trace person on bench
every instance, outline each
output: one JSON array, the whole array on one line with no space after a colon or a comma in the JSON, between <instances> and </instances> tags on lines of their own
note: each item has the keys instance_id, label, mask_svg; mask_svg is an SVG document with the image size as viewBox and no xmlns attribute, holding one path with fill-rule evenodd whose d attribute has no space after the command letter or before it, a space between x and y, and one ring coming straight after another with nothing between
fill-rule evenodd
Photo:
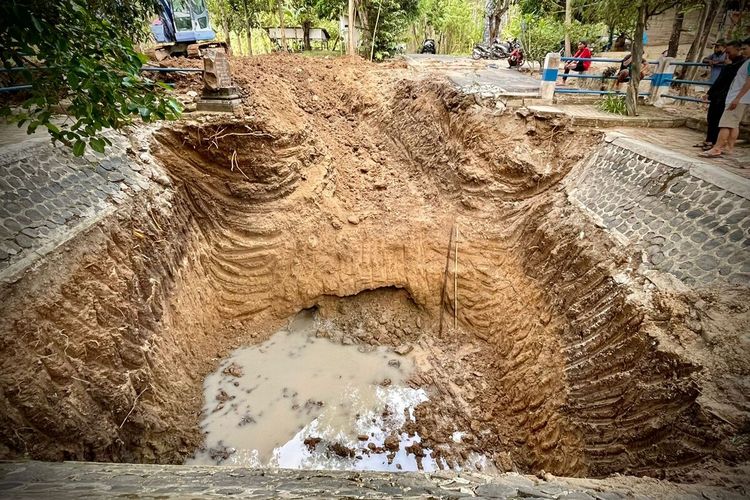
<instances>
[{"instance_id":1,"label":"person on bench","mask_svg":"<svg viewBox=\"0 0 750 500\"><path fill-rule=\"evenodd\" d=\"M564 67L564 74L568 75L571 70L581 73L585 72L592 65L590 60L583 61L579 60L574 60L566 63ZM592 56L591 50L589 49L586 41L580 41L578 44L578 49L573 57L576 58L590 59ZM563 76L562 81L563 85L566 84L567 76Z\"/></svg>"},{"instance_id":2,"label":"person on bench","mask_svg":"<svg viewBox=\"0 0 750 500\"><path fill-rule=\"evenodd\" d=\"M630 81L630 73L632 69L632 53L630 53L622 59L615 84L618 85ZM645 57L642 60L640 75L640 78L643 79L645 75L649 72L648 62Z\"/></svg>"}]
</instances>

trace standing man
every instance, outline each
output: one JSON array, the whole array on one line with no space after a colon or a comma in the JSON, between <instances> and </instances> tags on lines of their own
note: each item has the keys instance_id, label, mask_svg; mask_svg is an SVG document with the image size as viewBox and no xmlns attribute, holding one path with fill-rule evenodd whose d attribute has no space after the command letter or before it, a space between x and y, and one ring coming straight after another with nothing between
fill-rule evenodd
<instances>
[{"instance_id":1,"label":"standing man","mask_svg":"<svg viewBox=\"0 0 750 500\"><path fill-rule=\"evenodd\" d=\"M720 157L724 152L731 153L739 133L739 126L744 114L750 103L750 37L741 42L741 53L746 59L739 68L727 94L726 101L726 106L719 123L720 131L715 145L710 150L699 155L708 158Z\"/></svg>"},{"instance_id":2,"label":"standing man","mask_svg":"<svg viewBox=\"0 0 750 500\"><path fill-rule=\"evenodd\" d=\"M590 67L591 61L589 60L583 61L575 60L573 61L569 61L564 67L564 74L568 75L571 69L577 72L582 73L586 71ZM590 59L593 55L587 45L587 41L580 41L576 52L574 58ZM565 84L568 76L563 76L562 83Z\"/></svg>"},{"instance_id":3,"label":"standing man","mask_svg":"<svg viewBox=\"0 0 750 500\"><path fill-rule=\"evenodd\" d=\"M741 43L738 41L731 41L726 44L725 51L728 63L720 67L720 74L709 89L706 97L709 101L707 116L707 131L705 141L696 144L695 146L708 150L716 143L719 132L719 122L726 106L726 98L733 80L739 69L745 60L741 53Z\"/></svg>"},{"instance_id":4,"label":"standing man","mask_svg":"<svg viewBox=\"0 0 750 500\"><path fill-rule=\"evenodd\" d=\"M713 47L714 52L702 60L703 64L708 64L711 70L710 77L710 82L713 83L717 79L728 56L725 53L725 42L722 40L717 40Z\"/></svg>"}]
</instances>

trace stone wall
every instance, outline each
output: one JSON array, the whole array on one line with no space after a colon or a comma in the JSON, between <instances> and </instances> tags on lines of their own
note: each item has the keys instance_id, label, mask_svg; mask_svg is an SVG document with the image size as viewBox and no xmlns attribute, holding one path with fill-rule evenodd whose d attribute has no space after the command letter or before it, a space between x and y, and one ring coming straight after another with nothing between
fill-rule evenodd
<instances>
[{"instance_id":1,"label":"stone wall","mask_svg":"<svg viewBox=\"0 0 750 500\"><path fill-rule=\"evenodd\" d=\"M718 282L750 285L750 181L718 168L616 133L611 133L578 175L571 179L570 199L578 202L604 226L620 238L641 250L644 267L671 273L687 284L706 284Z\"/></svg>"}]
</instances>

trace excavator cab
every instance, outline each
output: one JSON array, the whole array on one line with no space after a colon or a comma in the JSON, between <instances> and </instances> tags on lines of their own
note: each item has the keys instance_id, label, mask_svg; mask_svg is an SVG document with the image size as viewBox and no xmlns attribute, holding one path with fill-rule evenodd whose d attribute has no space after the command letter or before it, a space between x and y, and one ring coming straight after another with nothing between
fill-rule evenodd
<instances>
[{"instance_id":1,"label":"excavator cab","mask_svg":"<svg viewBox=\"0 0 750 500\"><path fill-rule=\"evenodd\" d=\"M210 25L208 11L205 0L159 0L160 7L159 18L152 23L151 30L156 42L163 45L156 49L156 53L159 60L171 55L178 55L199 56L202 48L219 47L225 45L218 42L211 42L215 39L216 34Z\"/></svg>"}]
</instances>

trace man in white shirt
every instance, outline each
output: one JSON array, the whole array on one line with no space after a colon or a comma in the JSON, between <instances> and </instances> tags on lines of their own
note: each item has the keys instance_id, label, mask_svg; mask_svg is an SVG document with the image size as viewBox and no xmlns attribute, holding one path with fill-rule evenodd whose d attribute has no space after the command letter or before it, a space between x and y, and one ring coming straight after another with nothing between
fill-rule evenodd
<instances>
[{"instance_id":1,"label":"man in white shirt","mask_svg":"<svg viewBox=\"0 0 750 500\"><path fill-rule=\"evenodd\" d=\"M747 59L739 69L731 85L726 98L726 107L719 122L720 132L714 147L699 156L713 158L722 156L724 152L731 153L739 134L739 126L745 112L750 106L750 59ZM741 49L743 57L750 58L750 38L742 41Z\"/></svg>"}]
</instances>

